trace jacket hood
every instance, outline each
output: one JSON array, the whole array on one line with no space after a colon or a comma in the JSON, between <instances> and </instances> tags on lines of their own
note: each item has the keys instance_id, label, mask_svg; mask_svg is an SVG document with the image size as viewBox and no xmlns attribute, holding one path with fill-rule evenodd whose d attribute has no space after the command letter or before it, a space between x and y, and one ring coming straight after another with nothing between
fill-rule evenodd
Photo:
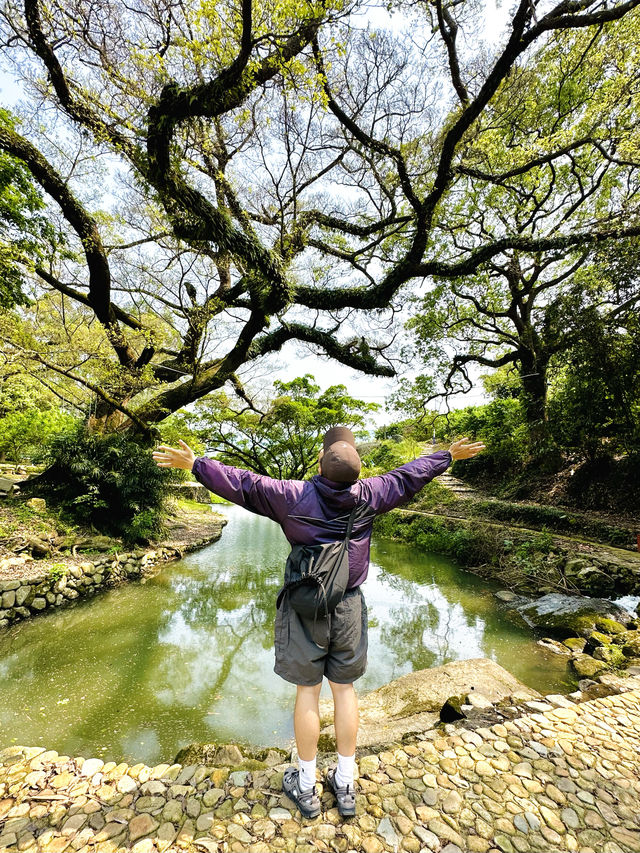
<instances>
[{"instance_id":1,"label":"jacket hood","mask_svg":"<svg viewBox=\"0 0 640 853\"><path fill-rule=\"evenodd\" d=\"M336 483L320 475L315 475L311 480L321 499L328 507L340 510L347 509L352 509L358 501L359 492L358 483L350 484Z\"/></svg>"}]
</instances>

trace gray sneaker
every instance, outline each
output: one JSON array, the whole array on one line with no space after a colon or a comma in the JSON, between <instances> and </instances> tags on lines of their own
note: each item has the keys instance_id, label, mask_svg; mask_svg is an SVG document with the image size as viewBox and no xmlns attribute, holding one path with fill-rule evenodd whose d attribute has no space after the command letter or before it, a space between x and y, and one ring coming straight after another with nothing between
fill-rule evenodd
<instances>
[{"instance_id":1,"label":"gray sneaker","mask_svg":"<svg viewBox=\"0 0 640 853\"><path fill-rule=\"evenodd\" d=\"M289 767L284 773L282 786L284 794L296 804L304 818L315 818L320 814L321 808L320 800L315 785L310 789L305 791L300 791L299 776L299 771L293 767Z\"/></svg>"},{"instance_id":2,"label":"gray sneaker","mask_svg":"<svg viewBox=\"0 0 640 853\"><path fill-rule=\"evenodd\" d=\"M328 786L336 798L339 814L343 817L351 817L356 815L356 799L355 788L349 785L342 787L337 787L335 780L336 767L329 767L326 777Z\"/></svg>"}]
</instances>

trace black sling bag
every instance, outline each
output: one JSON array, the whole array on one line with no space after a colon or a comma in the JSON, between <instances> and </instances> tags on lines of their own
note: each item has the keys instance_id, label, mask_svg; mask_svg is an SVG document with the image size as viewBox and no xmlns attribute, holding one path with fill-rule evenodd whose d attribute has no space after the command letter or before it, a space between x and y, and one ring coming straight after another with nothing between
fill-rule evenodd
<instances>
[{"instance_id":1,"label":"black sling bag","mask_svg":"<svg viewBox=\"0 0 640 853\"><path fill-rule=\"evenodd\" d=\"M287 596L291 607L301 616L316 620L319 612L326 618L343 598L349 579L348 545L358 506L350 514L347 525L345 539L317 545L294 545L286 563L284 584L278 595L276 606L279 608L283 599Z\"/></svg>"}]
</instances>

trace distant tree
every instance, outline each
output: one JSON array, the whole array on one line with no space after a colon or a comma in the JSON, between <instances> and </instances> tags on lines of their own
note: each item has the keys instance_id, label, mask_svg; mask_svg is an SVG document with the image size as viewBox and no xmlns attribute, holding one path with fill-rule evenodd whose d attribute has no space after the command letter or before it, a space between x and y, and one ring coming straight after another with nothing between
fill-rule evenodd
<instances>
[{"instance_id":1,"label":"distant tree","mask_svg":"<svg viewBox=\"0 0 640 853\"><path fill-rule=\"evenodd\" d=\"M78 421L71 416L57 409L41 410L33 408L28 408L23 410L11 412L0 419L0 458L7 458L13 462L19 463L32 458L48 446L55 436L72 427Z\"/></svg>"},{"instance_id":2,"label":"distant tree","mask_svg":"<svg viewBox=\"0 0 640 853\"><path fill-rule=\"evenodd\" d=\"M595 310L583 318L580 336L568 352L551 369L552 383L550 392L549 419L552 433L558 445L577 450L591 462L603 453L621 452L640 454L640 316L636 310L618 318L619 322L606 322Z\"/></svg>"},{"instance_id":3,"label":"distant tree","mask_svg":"<svg viewBox=\"0 0 640 853\"><path fill-rule=\"evenodd\" d=\"M182 422L206 447L209 453L224 462L277 478L301 479L316 471L318 453L322 446L322 436L332 426L345 425L357 432L365 426L367 414L378 410L379 406L351 397L344 385L331 386L322 392L312 376L308 374L288 382L275 381L271 391L260 400L254 399L239 385L237 389L243 404L221 392L210 395L196 404L193 413L181 414ZM171 418L166 423L171 427Z\"/></svg>"}]
</instances>

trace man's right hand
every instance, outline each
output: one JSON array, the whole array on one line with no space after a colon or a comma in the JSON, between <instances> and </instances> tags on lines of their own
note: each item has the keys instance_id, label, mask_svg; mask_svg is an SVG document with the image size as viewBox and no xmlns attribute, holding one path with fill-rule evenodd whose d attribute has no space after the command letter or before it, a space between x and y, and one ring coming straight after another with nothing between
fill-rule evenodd
<instances>
[{"instance_id":1,"label":"man's right hand","mask_svg":"<svg viewBox=\"0 0 640 853\"><path fill-rule=\"evenodd\" d=\"M454 461L460 459L466 459L471 458L486 448L482 442L469 443L469 438L463 438L451 444L449 451L451 454Z\"/></svg>"},{"instance_id":2,"label":"man's right hand","mask_svg":"<svg viewBox=\"0 0 640 853\"><path fill-rule=\"evenodd\" d=\"M159 446L153 453L153 458L159 467L172 467L191 471L196 457L194 453L184 441L179 440L180 448L174 448L163 445Z\"/></svg>"}]
</instances>

